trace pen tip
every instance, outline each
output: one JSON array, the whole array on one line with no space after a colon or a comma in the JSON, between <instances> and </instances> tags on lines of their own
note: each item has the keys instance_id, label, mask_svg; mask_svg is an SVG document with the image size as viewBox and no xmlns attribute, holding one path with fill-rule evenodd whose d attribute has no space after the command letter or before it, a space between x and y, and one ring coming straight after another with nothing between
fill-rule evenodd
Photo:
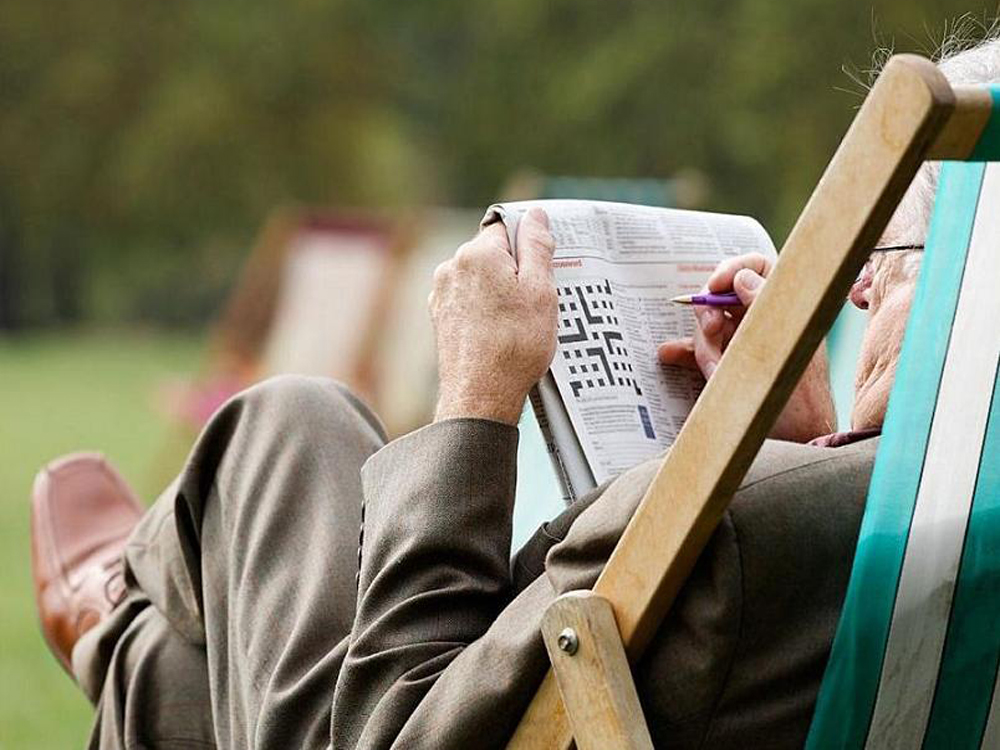
<instances>
[{"instance_id":1,"label":"pen tip","mask_svg":"<svg viewBox=\"0 0 1000 750\"><path fill-rule=\"evenodd\" d=\"M673 297L670 301L677 304L692 304L692 295L678 295L680 296Z\"/></svg>"}]
</instances>

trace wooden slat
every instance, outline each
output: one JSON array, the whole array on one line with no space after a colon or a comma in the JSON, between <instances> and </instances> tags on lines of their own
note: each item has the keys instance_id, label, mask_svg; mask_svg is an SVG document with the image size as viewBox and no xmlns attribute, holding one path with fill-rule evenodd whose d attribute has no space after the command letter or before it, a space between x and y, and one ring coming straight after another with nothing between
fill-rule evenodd
<instances>
[{"instance_id":1,"label":"wooden slat","mask_svg":"<svg viewBox=\"0 0 1000 750\"><path fill-rule=\"evenodd\" d=\"M907 55L892 58L864 103L785 244L768 284L752 307L658 472L593 590L612 602L621 636L631 660L636 661L661 622L809 360L840 309L849 288L928 151L954 108L955 96L936 66L923 58ZM573 737L550 671L507 747L567 749Z\"/></svg>"},{"instance_id":2,"label":"wooden slat","mask_svg":"<svg viewBox=\"0 0 1000 750\"><path fill-rule=\"evenodd\" d=\"M577 591L563 595L550 605L543 618L542 632L562 699L568 715L578 750L653 750L653 745L643 715L622 642L618 632L611 604L605 599L589 591ZM567 651L559 646L560 637L568 631L576 641L575 646Z\"/></svg>"},{"instance_id":3,"label":"wooden slat","mask_svg":"<svg viewBox=\"0 0 1000 750\"><path fill-rule=\"evenodd\" d=\"M953 113L931 147L926 157L930 160L964 160L972 153L992 113L992 97L988 89L984 87L961 86L953 89L956 99L956 105Z\"/></svg>"}]
</instances>

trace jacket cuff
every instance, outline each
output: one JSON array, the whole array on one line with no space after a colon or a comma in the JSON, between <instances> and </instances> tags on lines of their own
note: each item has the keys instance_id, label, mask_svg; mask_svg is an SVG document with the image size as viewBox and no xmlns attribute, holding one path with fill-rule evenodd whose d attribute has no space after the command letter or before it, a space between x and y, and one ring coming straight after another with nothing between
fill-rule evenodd
<instances>
[{"instance_id":1,"label":"jacket cuff","mask_svg":"<svg viewBox=\"0 0 1000 750\"><path fill-rule=\"evenodd\" d=\"M516 480L518 428L486 419L456 418L431 424L390 442L367 460L361 471L363 497L359 582L359 597L381 567L395 559L400 547L419 547L423 542L474 538L477 542L509 556Z\"/></svg>"}]
</instances>

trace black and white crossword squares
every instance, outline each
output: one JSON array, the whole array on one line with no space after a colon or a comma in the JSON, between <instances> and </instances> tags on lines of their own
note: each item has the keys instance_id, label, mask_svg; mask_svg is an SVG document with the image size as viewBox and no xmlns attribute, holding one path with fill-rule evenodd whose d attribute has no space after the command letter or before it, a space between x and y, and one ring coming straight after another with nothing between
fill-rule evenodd
<instances>
[{"instance_id":1,"label":"black and white crossword squares","mask_svg":"<svg viewBox=\"0 0 1000 750\"><path fill-rule=\"evenodd\" d=\"M558 287L560 323L558 339L560 352L570 376L570 384L574 397L579 398L582 392L589 389L632 388L637 396L643 395L629 359L616 310L610 280L596 279Z\"/></svg>"}]
</instances>

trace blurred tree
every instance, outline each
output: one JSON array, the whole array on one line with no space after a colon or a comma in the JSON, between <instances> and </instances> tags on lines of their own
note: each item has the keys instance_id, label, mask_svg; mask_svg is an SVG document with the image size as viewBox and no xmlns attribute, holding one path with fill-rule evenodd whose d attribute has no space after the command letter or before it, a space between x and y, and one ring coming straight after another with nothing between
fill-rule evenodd
<instances>
[{"instance_id":1,"label":"blurred tree","mask_svg":"<svg viewBox=\"0 0 1000 750\"><path fill-rule=\"evenodd\" d=\"M399 177L418 171L419 151L406 142L403 119L389 115L377 57L349 2L244 3L147 5L117 0L44 4L6 2L0 27L0 176L0 215L14 216L15 251L25 262L22 314L35 321L79 317L75 295L88 294L87 309L108 317L148 317L177 322L204 321L206 297L218 297L263 216L274 204L298 201L357 204L398 202L402 197Z\"/></svg>"},{"instance_id":2,"label":"blurred tree","mask_svg":"<svg viewBox=\"0 0 1000 750\"><path fill-rule=\"evenodd\" d=\"M839 70L844 63L865 68L873 47L894 40L900 50L932 51L946 19L970 8L957 0L881 0L858 6L821 0L689 0L667 4L643 0L546 0L420 1L306 0L149 4L118 0L3 0L0 35L0 326L15 320L148 319L180 324L201 324L217 302L268 209L290 202L388 206L422 202L480 205L491 201L512 171L528 166L559 175L656 177L693 167L709 176L712 208L753 213L780 239L804 201L861 99L860 88Z\"/></svg>"},{"instance_id":3,"label":"blurred tree","mask_svg":"<svg viewBox=\"0 0 1000 750\"><path fill-rule=\"evenodd\" d=\"M11 217L0 214L0 332L10 332L19 329L21 321L19 314L21 306L19 295L21 287L21 278L19 258L21 245L14 231L14 223ZM0 212L5 207L3 201L0 201Z\"/></svg>"},{"instance_id":4,"label":"blurred tree","mask_svg":"<svg viewBox=\"0 0 1000 750\"><path fill-rule=\"evenodd\" d=\"M632 0L609 3L598 0L509 0L471 4L453 0L416 4L395 1L372 4L373 24L409 73L399 77L394 99L404 101L424 140L444 149L435 155L455 193L477 204L489 201L504 178L517 167L529 165L547 172L607 176L664 176L687 166L707 172L715 188L713 208L754 213L781 234L797 214L862 98L863 90L842 72L842 66L867 68L874 48L885 45L932 54L947 19L969 8L953 0L878 0L872 5L847 5L818 0L775 3L768 0L703 0L669 4ZM896 29L895 38L879 29Z\"/></svg>"}]
</instances>

